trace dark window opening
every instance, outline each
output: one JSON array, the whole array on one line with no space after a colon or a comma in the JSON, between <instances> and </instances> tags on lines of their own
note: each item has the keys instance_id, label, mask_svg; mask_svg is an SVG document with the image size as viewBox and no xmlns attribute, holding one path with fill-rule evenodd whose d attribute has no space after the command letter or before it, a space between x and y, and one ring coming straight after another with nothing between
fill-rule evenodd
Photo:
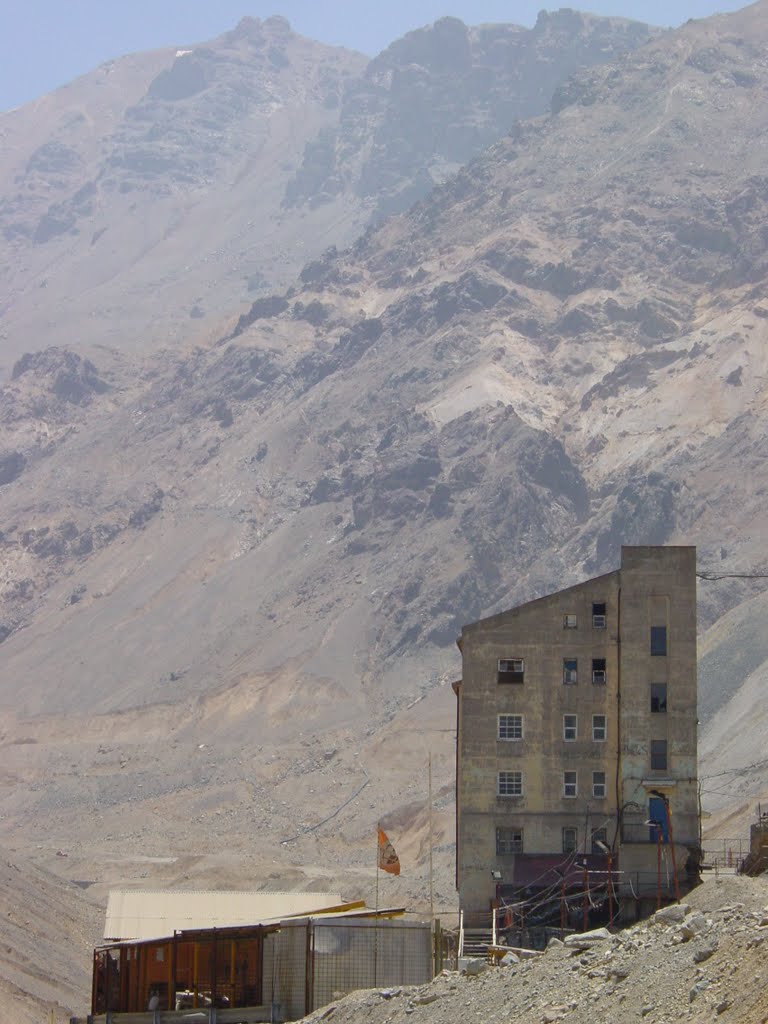
<instances>
[{"instance_id":1,"label":"dark window opening","mask_svg":"<svg viewBox=\"0 0 768 1024\"><path fill-rule=\"evenodd\" d=\"M607 851L602 847L607 847L607 828L592 829L591 836L591 852L594 854L603 854Z\"/></svg>"},{"instance_id":2,"label":"dark window opening","mask_svg":"<svg viewBox=\"0 0 768 1024\"><path fill-rule=\"evenodd\" d=\"M593 628L597 628L602 629L606 628L606 602L593 602L592 607L592 620Z\"/></svg>"},{"instance_id":3,"label":"dark window opening","mask_svg":"<svg viewBox=\"0 0 768 1024\"><path fill-rule=\"evenodd\" d=\"M656 683L651 685L651 713L666 713L667 709L667 683Z\"/></svg>"},{"instance_id":4,"label":"dark window opening","mask_svg":"<svg viewBox=\"0 0 768 1024\"><path fill-rule=\"evenodd\" d=\"M665 656L667 653L667 630L666 626L651 626L650 633L650 652L652 656Z\"/></svg>"},{"instance_id":5,"label":"dark window opening","mask_svg":"<svg viewBox=\"0 0 768 1024\"><path fill-rule=\"evenodd\" d=\"M498 664L497 683L524 683L524 659L499 659Z\"/></svg>"},{"instance_id":6,"label":"dark window opening","mask_svg":"<svg viewBox=\"0 0 768 1024\"><path fill-rule=\"evenodd\" d=\"M577 848L578 835L576 827L564 827L562 830L562 852L566 854L575 852Z\"/></svg>"},{"instance_id":7,"label":"dark window opening","mask_svg":"<svg viewBox=\"0 0 768 1024\"><path fill-rule=\"evenodd\" d=\"M578 663L576 658L565 658L563 661L563 683L567 685L577 684L578 680Z\"/></svg>"},{"instance_id":8,"label":"dark window opening","mask_svg":"<svg viewBox=\"0 0 768 1024\"><path fill-rule=\"evenodd\" d=\"M606 658L592 658L592 682L596 684L606 684Z\"/></svg>"},{"instance_id":9,"label":"dark window opening","mask_svg":"<svg viewBox=\"0 0 768 1024\"><path fill-rule=\"evenodd\" d=\"M651 770L667 770L667 740L651 740Z\"/></svg>"},{"instance_id":10,"label":"dark window opening","mask_svg":"<svg viewBox=\"0 0 768 1024\"><path fill-rule=\"evenodd\" d=\"M496 852L497 856L501 856L519 853L523 853L523 831L520 829L504 828L500 827L496 829Z\"/></svg>"}]
</instances>

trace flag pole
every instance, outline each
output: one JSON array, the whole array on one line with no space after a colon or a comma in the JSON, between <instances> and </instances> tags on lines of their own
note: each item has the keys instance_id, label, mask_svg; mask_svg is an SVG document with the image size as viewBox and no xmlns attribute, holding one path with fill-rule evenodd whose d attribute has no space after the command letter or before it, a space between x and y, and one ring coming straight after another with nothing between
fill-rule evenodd
<instances>
[{"instance_id":1,"label":"flag pole","mask_svg":"<svg viewBox=\"0 0 768 1024\"><path fill-rule=\"evenodd\" d=\"M380 822L377 822L376 839L376 862L375 871L376 877L375 900L374 937L374 987L378 985L377 976L378 938L378 920L379 898L379 859L380 855L379 846Z\"/></svg>"},{"instance_id":2,"label":"flag pole","mask_svg":"<svg viewBox=\"0 0 768 1024\"><path fill-rule=\"evenodd\" d=\"M433 807L432 784L432 759L430 750L428 761L428 790L429 812L429 885L430 923L432 933L434 931L434 905L433 882Z\"/></svg>"}]
</instances>

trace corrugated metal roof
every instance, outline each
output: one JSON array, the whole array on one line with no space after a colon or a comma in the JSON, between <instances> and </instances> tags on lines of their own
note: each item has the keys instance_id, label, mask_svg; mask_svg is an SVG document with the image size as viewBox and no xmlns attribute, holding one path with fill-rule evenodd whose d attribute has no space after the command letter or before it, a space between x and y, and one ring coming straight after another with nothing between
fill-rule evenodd
<instances>
[{"instance_id":1,"label":"corrugated metal roof","mask_svg":"<svg viewBox=\"0 0 768 1024\"><path fill-rule=\"evenodd\" d=\"M105 940L142 940L166 937L179 930L245 925L298 914L306 915L343 904L339 893L217 891L149 890L112 890L109 894L104 933Z\"/></svg>"}]
</instances>

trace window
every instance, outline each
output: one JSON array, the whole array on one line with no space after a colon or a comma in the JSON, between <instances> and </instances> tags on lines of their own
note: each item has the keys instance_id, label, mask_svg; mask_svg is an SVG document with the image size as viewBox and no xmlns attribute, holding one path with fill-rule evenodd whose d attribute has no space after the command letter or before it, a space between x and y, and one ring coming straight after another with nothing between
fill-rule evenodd
<instances>
[{"instance_id":1,"label":"window","mask_svg":"<svg viewBox=\"0 0 768 1024\"><path fill-rule=\"evenodd\" d=\"M577 796L577 772L574 770L569 770L563 772L563 782L564 786L563 793L564 797L570 798Z\"/></svg>"},{"instance_id":2,"label":"window","mask_svg":"<svg viewBox=\"0 0 768 1024\"><path fill-rule=\"evenodd\" d=\"M592 607L592 622L593 628L600 629L606 629L606 602L593 602Z\"/></svg>"},{"instance_id":3,"label":"window","mask_svg":"<svg viewBox=\"0 0 768 1024\"><path fill-rule=\"evenodd\" d=\"M497 856L501 856L519 853L523 853L523 830L505 827L498 827L496 830L496 852Z\"/></svg>"},{"instance_id":4,"label":"window","mask_svg":"<svg viewBox=\"0 0 768 1024\"><path fill-rule=\"evenodd\" d=\"M593 829L591 833L591 852L594 854L603 854L607 851L601 847L601 845L607 847L607 830L604 828Z\"/></svg>"},{"instance_id":5,"label":"window","mask_svg":"<svg viewBox=\"0 0 768 1024\"><path fill-rule=\"evenodd\" d=\"M562 830L562 853L574 853L577 849L578 836L576 827L564 827Z\"/></svg>"},{"instance_id":6,"label":"window","mask_svg":"<svg viewBox=\"0 0 768 1024\"><path fill-rule=\"evenodd\" d=\"M592 716L592 740L602 742L606 740L607 736L607 720L605 715L596 715L598 714Z\"/></svg>"},{"instance_id":7,"label":"window","mask_svg":"<svg viewBox=\"0 0 768 1024\"><path fill-rule=\"evenodd\" d=\"M521 796L523 791L522 786L522 771L517 770L515 771L500 771L498 774L498 795L505 797Z\"/></svg>"},{"instance_id":8,"label":"window","mask_svg":"<svg viewBox=\"0 0 768 1024\"><path fill-rule=\"evenodd\" d=\"M592 771L592 794L594 798L601 799L605 798L606 794L606 773L603 771Z\"/></svg>"},{"instance_id":9,"label":"window","mask_svg":"<svg viewBox=\"0 0 768 1024\"><path fill-rule=\"evenodd\" d=\"M498 717L498 739L507 741L510 740L521 740L523 737L523 716L519 714L500 714Z\"/></svg>"},{"instance_id":10,"label":"window","mask_svg":"<svg viewBox=\"0 0 768 1024\"><path fill-rule=\"evenodd\" d=\"M563 683L567 685L572 685L578 683L578 666L577 659L573 658L565 658L563 661Z\"/></svg>"},{"instance_id":11,"label":"window","mask_svg":"<svg viewBox=\"0 0 768 1024\"><path fill-rule=\"evenodd\" d=\"M667 683L655 683L651 685L651 713L666 713L667 709Z\"/></svg>"},{"instance_id":12,"label":"window","mask_svg":"<svg viewBox=\"0 0 768 1024\"><path fill-rule=\"evenodd\" d=\"M524 683L524 659L499 659L498 664L498 672L497 679L498 683Z\"/></svg>"},{"instance_id":13,"label":"window","mask_svg":"<svg viewBox=\"0 0 768 1024\"><path fill-rule=\"evenodd\" d=\"M667 740L651 740L651 770L667 770Z\"/></svg>"},{"instance_id":14,"label":"window","mask_svg":"<svg viewBox=\"0 0 768 1024\"><path fill-rule=\"evenodd\" d=\"M567 714L563 716L563 739L566 741L575 741L577 738L577 715L573 714Z\"/></svg>"},{"instance_id":15,"label":"window","mask_svg":"<svg viewBox=\"0 0 768 1024\"><path fill-rule=\"evenodd\" d=\"M651 626L650 631L650 652L652 656L666 656L667 652L667 630L666 626Z\"/></svg>"},{"instance_id":16,"label":"window","mask_svg":"<svg viewBox=\"0 0 768 1024\"><path fill-rule=\"evenodd\" d=\"M577 616L574 614L564 614L564 629L577 629Z\"/></svg>"},{"instance_id":17,"label":"window","mask_svg":"<svg viewBox=\"0 0 768 1024\"><path fill-rule=\"evenodd\" d=\"M606 658L592 658L592 682L595 684L606 684Z\"/></svg>"}]
</instances>

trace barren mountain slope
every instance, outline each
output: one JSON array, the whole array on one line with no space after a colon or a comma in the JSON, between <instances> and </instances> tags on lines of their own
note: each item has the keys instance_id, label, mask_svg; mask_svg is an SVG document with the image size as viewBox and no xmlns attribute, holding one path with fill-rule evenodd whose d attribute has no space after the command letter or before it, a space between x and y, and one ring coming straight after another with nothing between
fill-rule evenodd
<instances>
[{"instance_id":1,"label":"barren mountain slope","mask_svg":"<svg viewBox=\"0 0 768 1024\"><path fill-rule=\"evenodd\" d=\"M22 352L52 345L86 346L99 343L142 352L208 338L212 327L245 299L290 282L303 264L333 244L349 244L382 210L402 209L497 138L519 117L546 111L553 90L576 67L602 61L642 44L656 31L635 23L565 12L542 16L532 31L503 25L471 29L452 18L404 37L371 63L361 56L294 35L284 18L244 19L234 30L207 43L112 61L47 98L0 116L0 292L0 379Z\"/></svg>"},{"instance_id":2,"label":"barren mountain slope","mask_svg":"<svg viewBox=\"0 0 768 1024\"><path fill-rule=\"evenodd\" d=\"M103 929L103 911L87 898L78 886L63 881L60 877L30 865L27 856L5 851L0 856L0 909L3 941L0 947L0 996L3 1024L38 1024L52 1015L57 1024L68 1021L73 1007L85 1007L90 984L93 945L100 940Z\"/></svg>"},{"instance_id":3,"label":"barren mountain slope","mask_svg":"<svg viewBox=\"0 0 768 1024\"><path fill-rule=\"evenodd\" d=\"M244 885L326 880L351 895L373 884L372 829L380 817L406 852L393 900L425 893L426 752L435 752L438 901L451 900L453 677L459 665L453 641L460 623L615 566L621 542L694 542L707 568L763 566L766 310L766 180L762 172L768 81L768 6L764 1L738 14L690 24L614 65L578 76L558 93L552 115L525 124L412 210L364 237L350 252L309 263L291 293L259 300L218 344L143 362L98 350L92 364L61 350L25 357L0 396L7 450L1 461L3 766L0 812L16 842L72 877L104 883L127 875L183 885L210 879ZM757 592L761 581L701 585L704 628Z\"/></svg>"}]
</instances>

